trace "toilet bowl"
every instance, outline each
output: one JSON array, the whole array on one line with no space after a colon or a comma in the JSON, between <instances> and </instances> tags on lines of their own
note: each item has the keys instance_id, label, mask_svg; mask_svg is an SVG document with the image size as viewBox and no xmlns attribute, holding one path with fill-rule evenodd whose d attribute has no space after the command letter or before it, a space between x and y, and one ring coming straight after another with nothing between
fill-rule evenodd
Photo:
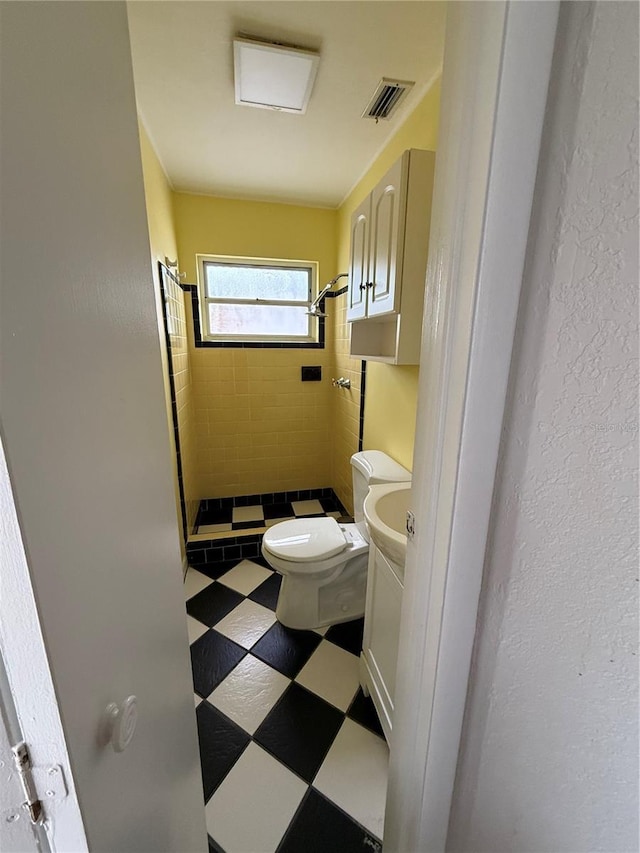
<instances>
[{"instance_id":1,"label":"toilet bowl","mask_svg":"<svg viewBox=\"0 0 640 853\"><path fill-rule=\"evenodd\" d=\"M278 523L265 532L262 544L262 554L271 567L283 575L275 616L284 626L295 629L313 629L361 617L364 613L369 545L369 536L364 519L362 506L370 484L410 481L412 474L381 451L362 451L352 456L355 522L351 523L339 523L332 517L295 519Z\"/></svg>"}]
</instances>

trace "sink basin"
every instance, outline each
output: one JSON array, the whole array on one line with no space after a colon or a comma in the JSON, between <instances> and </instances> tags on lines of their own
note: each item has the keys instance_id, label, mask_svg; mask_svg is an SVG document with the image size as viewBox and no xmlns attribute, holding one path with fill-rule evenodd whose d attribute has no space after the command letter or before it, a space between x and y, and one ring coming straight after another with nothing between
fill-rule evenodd
<instances>
[{"instance_id":1,"label":"sink basin","mask_svg":"<svg viewBox=\"0 0 640 853\"><path fill-rule=\"evenodd\" d=\"M371 538L375 544L390 561L403 568L405 563L407 542L406 529L406 514L410 504L411 494L411 484L407 483L376 485L371 486L364 502L364 515Z\"/></svg>"}]
</instances>

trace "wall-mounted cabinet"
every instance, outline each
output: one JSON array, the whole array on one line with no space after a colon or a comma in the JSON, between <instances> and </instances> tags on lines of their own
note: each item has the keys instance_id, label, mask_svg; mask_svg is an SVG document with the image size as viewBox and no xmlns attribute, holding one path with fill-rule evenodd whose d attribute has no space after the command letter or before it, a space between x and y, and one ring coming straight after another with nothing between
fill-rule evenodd
<instances>
[{"instance_id":1,"label":"wall-mounted cabinet","mask_svg":"<svg viewBox=\"0 0 640 853\"><path fill-rule=\"evenodd\" d=\"M435 160L435 152L412 149L405 152L353 214L351 222L351 248L347 318L351 325L351 356L395 364L419 364L419 357Z\"/></svg>"}]
</instances>

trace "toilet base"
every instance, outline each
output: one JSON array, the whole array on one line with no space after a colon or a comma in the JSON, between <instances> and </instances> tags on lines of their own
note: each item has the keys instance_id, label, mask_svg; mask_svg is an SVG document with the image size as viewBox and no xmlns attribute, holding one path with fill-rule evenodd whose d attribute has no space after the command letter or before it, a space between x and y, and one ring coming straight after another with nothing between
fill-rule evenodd
<instances>
[{"instance_id":1,"label":"toilet base","mask_svg":"<svg viewBox=\"0 0 640 853\"><path fill-rule=\"evenodd\" d=\"M365 608L368 554L363 553L350 560L345 567L341 567L327 577L319 579L303 575L284 574L276 609L276 617L281 624L289 628L299 630L311 630L363 617Z\"/></svg>"}]
</instances>

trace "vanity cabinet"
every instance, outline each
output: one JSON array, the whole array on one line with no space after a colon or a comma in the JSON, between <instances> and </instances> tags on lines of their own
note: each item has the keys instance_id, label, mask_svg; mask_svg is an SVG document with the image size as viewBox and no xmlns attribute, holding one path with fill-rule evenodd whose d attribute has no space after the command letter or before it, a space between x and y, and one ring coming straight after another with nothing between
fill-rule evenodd
<instances>
[{"instance_id":1,"label":"vanity cabinet","mask_svg":"<svg viewBox=\"0 0 640 853\"><path fill-rule=\"evenodd\" d=\"M375 545L371 542L369 556L363 647L360 659L360 682L364 693L371 696L377 711L385 736L389 740L392 729L397 661L403 586L403 570L387 559Z\"/></svg>"},{"instance_id":2,"label":"vanity cabinet","mask_svg":"<svg viewBox=\"0 0 640 853\"><path fill-rule=\"evenodd\" d=\"M405 152L352 215L347 318L351 325L350 354L355 357L397 364L419 364L420 344L435 159L435 152L413 149Z\"/></svg>"}]
</instances>

